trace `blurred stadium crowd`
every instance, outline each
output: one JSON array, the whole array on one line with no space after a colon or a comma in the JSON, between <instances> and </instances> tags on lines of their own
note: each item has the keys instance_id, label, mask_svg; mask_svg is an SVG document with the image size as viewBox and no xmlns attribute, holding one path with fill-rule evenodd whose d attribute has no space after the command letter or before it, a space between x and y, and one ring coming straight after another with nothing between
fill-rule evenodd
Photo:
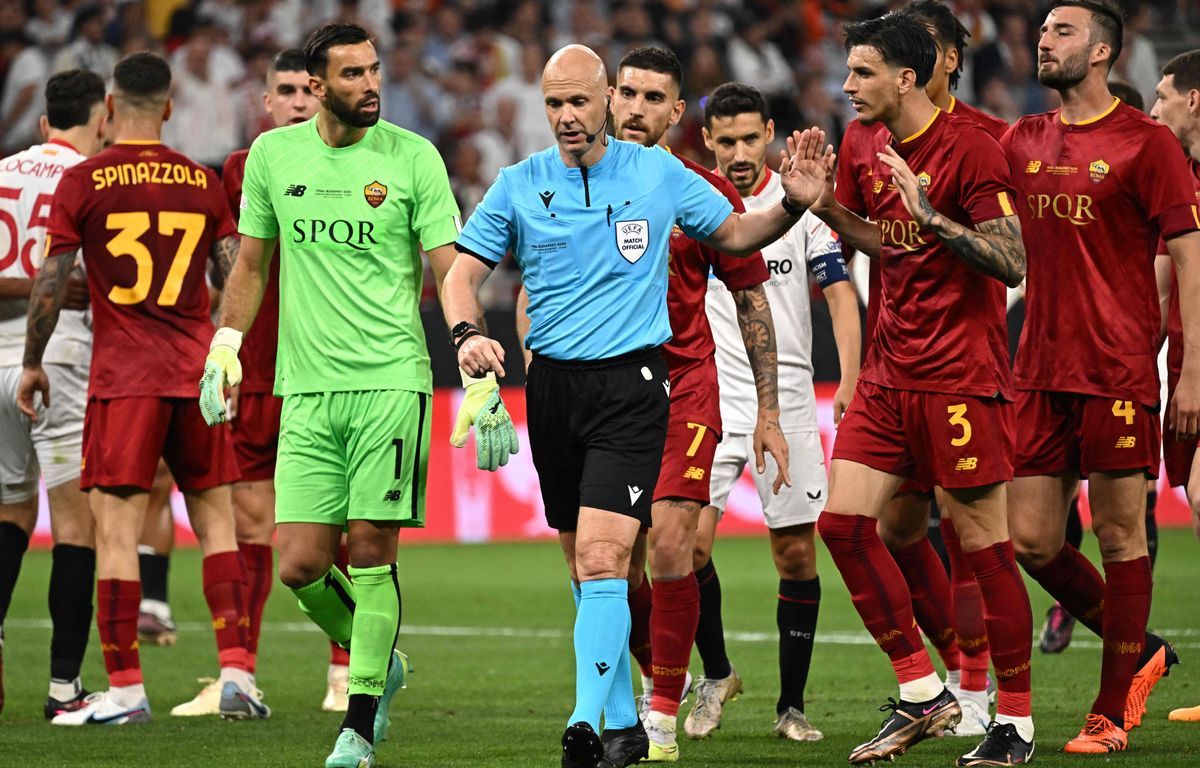
<instances>
[{"instance_id":1,"label":"blurred stadium crowd","mask_svg":"<svg viewBox=\"0 0 1200 768\"><path fill-rule=\"evenodd\" d=\"M767 95L779 128L822 126L836 142L853 113L841 91L845 73L841 25L903 5L898 0L188 0L0 0L0 157L40 141L37 128L45 79L55 71L83 65L108 77L121 54L148 48L169 55L175 76L175 110L163 137L168 144L218 171L229 152L249 145L269 124L261 100L266 69L275 51L301 43L310 30L333 18L358 22L374 34L385 68L383 118L430 138L441 149L463 214L468 217L499 169L553 143L541 104L540 74L548 53L569 42L585 42L607 60L610 73L628 48L651 43L670 46L683 60L687 114L672 136L672 149L711 166L701 140L702 96L729 79L753 84ZM972 34L958 96L1007 120L1055 107L1052 92L1040 86L1035 77L1037 31L1044 16L1043 0L957 0L950 4ZM1162 60L1196 43L1187 30L1200 28L1200 0L1126 0L1128 38L1112 77L1130 82L1150 105ZM490 280L485 303L496 308L512 304L517 278Z\"/></svg>"}]
</instances>

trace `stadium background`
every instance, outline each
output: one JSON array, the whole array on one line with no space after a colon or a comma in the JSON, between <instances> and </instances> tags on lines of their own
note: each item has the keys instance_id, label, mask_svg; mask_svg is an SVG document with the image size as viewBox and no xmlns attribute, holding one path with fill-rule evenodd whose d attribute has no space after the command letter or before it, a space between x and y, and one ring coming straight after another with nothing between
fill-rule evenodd
<instances>
[{"instance_id":1,"label":"stadium background","mask_svg":"<svg viewBox=\"0 0 1200 768\"><path fill-rule=\"evenodd\" d=\"M169 55L175 75L175 111L163 137L168 144L219 170L227 153L247 145L269 125L260 105L265 70L274 51L301 43L309 30L332 18L355 20L373 32L385 67L382 117L426 136L440 148L463 214L468 217L499 169L552 142L541 104L540 73L549 51L578 40L596 49L613 70L622 53L635 45L668 44L683 59L687 115L670 137L672 149L711 166L712 160L700 141L701 97L719 83L738 79L764 90L779 128L820 125L837 138L853 114L840 90L844 75L841 24L904 4L887 0L661 0L655 3L636 0L199 0L0 0L0 154L7 155L36 142L42 89L50 72L86 65L106 76L123 53L150 48ZM429 528L405 533L405 540L484 541L548 536L528 451L495 475L474 471L472 451L453 451L446 443L459 397L453 356L428 274L422 310L438 388L429 487ZM1035 81L1036 31L1045 15L1043 0L953 0L949 3L973 34L957 96L1008 120L1056 106L1053 94ZM1200 46L1200 0L1124 0L1129 14L1125 47L1112 76L1132 84L1150 106L1161 63L1181 51ZM828 453L834 435L829 400L838 369L828 312L819 291L814 291L814 360L823 443ZM492 332L505 343L510 361L521 359L512 316L520 276L510 258L490 278L482 295ZM752 483L743 476L722 526L722 535L763 532ZM1163 526L1188 525L1189 515L1181 493L1160 486L1159 521ZM511 363L506 400L525 442L521 371ZM1012 342L1018 337L1024 308L1019 302L1009 317ZM34 543L48 543L48 520L42 519ZM194 541L184 522L179 523L180 543ZM181 498L175 496L177 520L183 521Z\"/></svg>"}]
</instances>

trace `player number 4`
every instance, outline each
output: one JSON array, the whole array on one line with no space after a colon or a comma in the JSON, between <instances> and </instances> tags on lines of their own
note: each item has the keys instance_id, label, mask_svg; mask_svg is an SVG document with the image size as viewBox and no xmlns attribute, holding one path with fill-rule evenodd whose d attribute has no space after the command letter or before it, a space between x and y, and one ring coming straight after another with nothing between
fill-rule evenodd
<instances>
[{"instance_id":1,"label":"player number 4","mask_svg":"<svg viewBox=\"0 0 1200 768\"><path fill-rule=\"evenodd\" d=\"M962 435L956 438L952 438L951 445L955 447L960 447L969 443L972 437L972 428L970 423L965 417L968 406L964 403L947 406L947 412L950 416L948 424L962 428Z\"/></svg>"},{"instance_id":2,"label":"player number 4","mask_svg":"<svg viewBox=\"0 0 1200 768\"><path fill-rule=\"evenodd\" d=\"M117 232L105 245L113 257L129 256L136 261L136 276L134 285L128 287L114 285L107 296L114 304L129 305L138 303L148 298L153 280L154 261L150 252L140 239L151 227L150 212L142 212L110 213L106 219L106 227ZM183 234L157 300L159 306L173 306L177 301L194 252L203 234L206 221L204 214L167 211L158 213L158 235L169 236L181 230Z\"/></svg>"},{"instance_id":3,"label":"player number 4","mask_svg":"<svg viewBox=\"0 0 1200 768\"><path fill-rule=\"evenodd\" d=\"M1135 409L1132 401L1115 400L1112 409L1112 414L1119 418L1124 418L1126 426L1134 424Z\"/></svg>"}]
</instances>

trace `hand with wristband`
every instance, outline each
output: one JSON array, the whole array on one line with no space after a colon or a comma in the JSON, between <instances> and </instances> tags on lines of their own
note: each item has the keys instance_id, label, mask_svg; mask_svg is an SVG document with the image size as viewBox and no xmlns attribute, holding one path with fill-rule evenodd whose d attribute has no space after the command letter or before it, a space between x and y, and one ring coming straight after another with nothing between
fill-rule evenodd
<instances>
[{"instance_id":1,"label":"hand with wristband","mask_svg":"<svg viewBox=\"0 0 1200 768\"><path fill-rule=\"evenodd\" d=\"M241 345L243 334L230 327L222 327L216 331L210 345L210 351L206 359L204 372L200 381L200 395L199 402L202 415L208 426L215 426L228 420L225 392L227 387L235 387L240 383L242 376L241 364L237 356Z\"/></svg>"},{"instance_id":2,"label":"hand with wristband","mask_svg":"<svg viewBox=\"0 0 1200 768\"><path fill-rule=\"evenodd\" d=\"M517 453L519 448L515 428L500 396L497 374L503 376L504 351L499 343L485 336L476 325L462 321L452 328L453 343L458 350L461 379L466 393L459 410L451 437L451 444L459 448L465 447L471 426L475 426L477 468L493 471L507 464L510 455Z\"/></svg>"}]
</instances>

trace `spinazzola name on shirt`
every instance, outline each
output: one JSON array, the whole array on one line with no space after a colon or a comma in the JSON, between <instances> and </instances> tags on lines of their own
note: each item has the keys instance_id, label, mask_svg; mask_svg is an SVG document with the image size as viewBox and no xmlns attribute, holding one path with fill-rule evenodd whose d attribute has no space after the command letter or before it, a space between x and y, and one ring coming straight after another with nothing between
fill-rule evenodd
<instances>
[{"instance_id":1,"label":"spinazzola name on shirt","mask_svg":"<svg viewBox=\"0 0 1200 768\"><path fill-rule=\"evenodd\" d=\"M167 185L188 185L207 190L208 180L207 175L202 169L178 163L150 161L144 161L135 163L123 163L95 169L91 174L97 191L114 186L128 186L148 183Z\"/></svg>"}]
</instances>

